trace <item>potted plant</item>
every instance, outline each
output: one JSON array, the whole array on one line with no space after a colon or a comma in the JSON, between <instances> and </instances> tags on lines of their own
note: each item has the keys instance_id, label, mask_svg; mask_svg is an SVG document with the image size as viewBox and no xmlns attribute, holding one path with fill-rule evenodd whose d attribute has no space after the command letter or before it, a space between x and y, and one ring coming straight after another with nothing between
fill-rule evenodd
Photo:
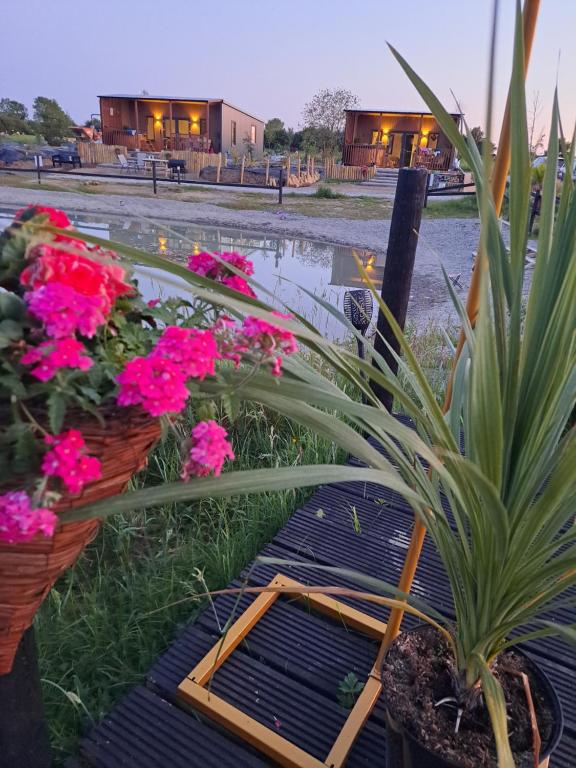
<instances>
[{"instance_id":1,"label":"potted plant","mask_svg":"<svg viewBox=\"0 0 576 768\"><path fill-rule=\"evenodd\" d=\"M220 303L232 313L251 313L263 323L274 321L286 334L293 333L365 399L350 396L298 356L287 360L275 381L257 366L248 377L242 368L228 368L196 384L206 396L254 400L302 422L334 440L364 462L366 467L315 466L227 473L223 477L141 491L63 514L65 520L76 521L179 499L284 488L351 479L380 483L402 494L428 532L443 563L452 592L455 617L442 616L389 585L357 573L357 582L381 591L391 606L402 600L407 611L424 618L434 628L400 636L387 657L384 675L395 696L388 699L390 726L411 753L412 766L515 766L545 759L560 738L562 719L558 702L544 675L516 649L525 640L556 635L574 643L575 630L549 618L553 608L574 602L571 589L576 582L576 537L573 526L576 491L576 436L571 415L576 399L576 195L571 178L564 180L556 213L556 160L560 146L571 166L575 145L568 154L559 133L558 105L555 98L543 189L538 251L528 295L524 291L530 188L530 170L523 74L524 57L521 18L517 16L512 84L509 246L502 236L490 188L491 156L481 158L471 134L461 137L450 115L399 54L395 54L475 178L481 215L481 237L478 267L481 271L480 309L474 325L446 279L464 326L465 343L453 373L451 406L445 415L402 332L374 289L374 294L403 351L397 375L373 348L370 362L357 359L352 352L324 340L310 325L271 315L265 304L205 282L210 270L190 274L177 265L164 266L190 282L197 297ZM388 390L415 424L415 431L400 423L383 408L371 390L369 380ZM158 265L157 259L124 249L124 255ZM282 334L268 334L271 355ZM320 304L347 323L337 310L319 299ZM365 437L374 438L385 450L384 456ZM416 693L415 678L423 680Z\"/></svg>"},{"instance_id":2,"label":"potted plant","mask_svg":"<svg viewBox=\"0 0 576 768\"><path fill-rule=\"evenodd\" d=\"M0 237L0 613L0 676L9 674L21 638L57 577L70 566L99 529L99 516L80 522L63 522L63 515L71 510L122 493L132 476L146 463L147 454L161 435L161 421L168 430L197 390L194 384L215 373L215 366L245 357L278 373L282 362L258 346L257 320L248 318L232 344L226 318L221 318L211 302L197 298L144 301L129 268L120 264L117 254L101 245L87 244L72 228L64 212L34 205L17 213L13 222ZM183 479L220 471L225 459L233 456L225 431L211 419L205 397L183 456ZM253 294L246 281L226 268L233 263L249 271L249 263L238 254L225 254L220 261L204 253L191 257L198 270L220 278L221 288L230 295Z\"/></svg>"}]
</instances>

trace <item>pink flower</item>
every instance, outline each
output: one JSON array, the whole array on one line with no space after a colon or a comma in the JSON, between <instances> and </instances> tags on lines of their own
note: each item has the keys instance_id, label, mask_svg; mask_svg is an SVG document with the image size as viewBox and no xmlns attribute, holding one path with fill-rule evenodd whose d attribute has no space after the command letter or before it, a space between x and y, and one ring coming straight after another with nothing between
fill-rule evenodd
<instances>
[{"instance_id":1,"label":"pink flower","mask_svg":"<svg viewBox=\"0 0 576 768\"><path fill-rule=\"evenodd\" d=\"M256 317L249 316L243 320L241 334L248 340L248 344L251 351L260 353L263 362L271 363L271 374L280 377L282 358L280 354L289 355L294 353L298 350L296 338L292 332ZM278 312L272 312L275 316L291 320L291 315L285 315Z\"/></svg>"},{"instance_id":2,"label":"pink flower","mask_svg":"<svg viewBox=\"0 0 576 768\"><path fill-rule=\"evenodd\" d=\"M72 225L66 214L62 211L46 206L31 205L26 208L18 210L15 215L15 220L21 220L25 214L28 218L42 214L47 214L48 217L47 222L55 227L64 229Z\"/></svg>"},{"instance_id":3,"label":"pink flower","mask_svg":"<svg viewBox=\"0 0 576 768\"><path fill-rule=\"evenodd\" d=\"M96 299L105 314L109 313L116 299L133 291L132 286L124 282L126 274L124 269L118 265L104 262L89 256L94 255L109 258L115 254L94 249L89 249L85 242L76 239L73 243L76 250L83 251L88 255L69 253L50 243L43 243L36 246L30 251L31 264L20 274L20 281L24 286L34 289L53 283L67 286L83 296Z\"/></svg>"},{"instance_id":4,"label":"pink flower","mask_svg":"<svg viewBox=\"0 0 576 768\"><path fill-rule=\"evenodd\" d=\"M254 273L254 268L253 263L241 254L234 252L224 252L219 255L226 263L230 264L248 276L252 276Z\"/></svg>"},{"instance_id":5,"label":"pink flower","mask_svg":"<svg viewBox=\"0 0 576 768\"><path fill-rule=\"evenodd\" d=\"M106 323L105 308L101 298L82 295L69 286L58 283L49 283L29 292L25 296L31 314L43 322L48 336L58 339L72 336L77 332L89 338L94 336L98 327Z\"/></svg>"},{"instance_id":6,"label":"pink flower","mask_svg":"<svg viewBox=\"0 0 576 768\"><path fill-rule=\"evenodd\" d=\"M193 377L202 380L208 375L214 375L215 371L214 363L220 356L215 338L209 330L192 329L175 326L167 326L151 354L152 357L160 357L168 359L178 366L186 377Z\"/></svg>"},{"instance_id":7,"label":"pink flower","mask_svg":"<svg viewBox=\"0 0 576 768\"><path fill-rule=\"evenodd\" d=\"M246 280L236 275L230 275L222 278L220 282L224 285L238 292L251 297L256 297L255 293L249 285Z\"/></svg>"},{"instance_id":8,"label":"pink flower","mask_svg":"<svg viewBox=\"0 0 576 768\"><path fill-rule=\"evenodd\" d=\"M226 457L233 461L235 457L230 443L227 439L227 431L213 420L200 422L192 429L189 447L188 456L183 466L181 476L183 480L188 481L191 475L200 476L206 476L213 472L215 476L220 476Z\"/></svg>"},{"instance_id":9,"label":"pink flower","mask_svg":"<svg viewBox=\"0 0 576 768\"><path fill-rule=\"evenodd\" d=\"M153 308L157 306L160 302L161 301L158 297L157 299L148 300L147 305L149 308Z\"/></svg>"},{"instance_id":10,"label":"pink flower","mask_svg":"<svg viewBox=\"0 0 576 768\"><path fill-rule=\"evenodd\" d=\"M188 268L195 273L201 276L216 277L221 269L221 265L209 252L201 252L197 254L193 254L188 257Z\"/></svg>"},{"instance_id":11,"label":"pink flower","mask_svg":"<svg viewBox=\"0 0 576 768\"><path fill-rule=\"evenodd\" d=\"M42 464L42 471L48 476L60 478L70 493L80 493L85 485L101 478L101 462L95 457L88 456L85 452L86 446L81 433L77 430L69 430L54 436L48 434L43 441L52 448L44 456Z\"/></svg>"},{"instance_id":12,"label":"pink flower","mask_svg":"<svg viewBox=\"0 0 576 768\"><path fill-rule=\"evenodd\" d=\"M255 295L248 282L228 268L229 264L249 276L253 275L254 271L253 263L239 253L229 252L218 254L219 260L209 253L201 252L202 253L190 255L188 261L188 268L197 274L214 280L246 295L254 297Z\"/></svg>"},{"instance_id":13,"label":"pink flower","mask_svg":"<svg viewBox=\"0 0 576 768\"><path fill-rule=\"evenodd\" d=\"M17 491L0 495L0 540L11 544L31 540L36 534L41 533L47 537L52 537L57 521L57 517L50 509L38 507L32 508L30 499L25 492Z\"/></svg>"},{"instance_id":14,"label":"pink flower","mask_svg":"<svg viewBox=\"0 0 576 768\"><path fill-rule=\"evenodd\" d=\"M21 363L28 365L39 364L29 372L38 379L44 382L52 379L60 368L71 368L86 371L93 365L92 359L85 354L86 350L82 343L74 338L43 342L37 347L29 347L21 359Z\"/></svg>"},{"instance_id":15,"label":"pink flower","mask_svg":"<svg viewBox=\"0 0 576 768\"><path fill-rule=\"evenodd\" d=\"M146 357L136 357L129 361L117 378L120 387L117 399L118 404L124 406L139 405L152 416L157 417L167 413L179 413L184 409L189 392L185 384L186 376L181 366L164 357L157 355L150 355Z\"/></svg>"},{"instance_id":16,"label":"pink flower","mask_svg":"<svg viewBox=\"0 0 576 768\"><path fill-rule=\"evenodd\" d=\"M247 353L249 350L248 340L240 334L234 321L228 316L222 314L217 320L212 328L212 332L216 341L220 357L224 359L233 361L235 366L238 367L241 361L242 355Z\"/></svg>"}]
</instances>

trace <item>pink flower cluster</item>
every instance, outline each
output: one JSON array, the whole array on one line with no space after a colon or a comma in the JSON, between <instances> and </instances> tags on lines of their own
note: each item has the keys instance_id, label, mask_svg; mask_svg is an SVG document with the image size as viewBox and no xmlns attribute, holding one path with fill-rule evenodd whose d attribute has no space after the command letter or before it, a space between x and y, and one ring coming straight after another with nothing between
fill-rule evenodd
<instances>
[{"instance_id":1,"label":"pink flower cluster","mask_svg":"<svg viewBox=\"0 0 576 768\"><path fill-rule=\"evenodd\" d=\"M272 376L281 376L281 366L284 356L292 354L298 350L296 338L292 332L281 327L253 316L246 317L239 328L230 317L221 316L214 325L213 330L222 359L232 360L237 367L240 363L243 355L249 355L261 364L270 364ZM271 313L285 319L291 319L291 315L284 315L278 312Z\"/></svg>"},{"instance_id":2,"label":"pink flower cluster","mask_svg":"<svg viewBox=\"0 0 576 768\"><path fill-rule=\"evenodd\" d=\"M227 431L214 420L208 421L200 422L192 429L187 458L183 465L181 476L184 481L188 481L192 475L203 477L213 472L216 477L220 475L226 459L234 460L235 456L230 443L227 439Z\"/></svg>"},{"instance_id":3,"label":"pink flower cluster","mask_svg":"<svg viewBox=\"0 0 576 768\"><path fill-rule=\"evenodd\" d=\"M71 223L66 214L60 210L45 206L34 205L23 209L18 210L15 215L15 220L20 220L24 215L29 213L33 215L46 214L48 223L53 226L58 228L65 229L71 226Z\"/></svg>"},{"instance_id":4,"label":"pink flower cluster","mask_svg":"<svg viewBox=\"0 0 576 768\"><path fill-rule=\"evenodd\" d=\"M256 295L246 280L228 268L228 264L250 277L254 272L253 263L239 253L227 252L216 254L220 259L215 258L212 254L205 252L190 255L188 259L188 268L197 274L216 281L236 291L251 297Z\"/></svg>"},{"instance_id":5,"label":"pink flower cluster","mask_svg":"<svg viewBox=\"0 0 576 768\"><path fill-rule=\"evenodd\" d=\"M72 368L87 371L93 364L92 359L85 354L86 350L82 343L74 338L42 342L38 347L29 347L21 359L21 363L28 365L37 365L29 372L41 381L45 382L53 378L61 368Z\"/></svg>"},{"instance_id":6,"label":"pink flower cluster","mask_svg":"<svg viewBox=\"0 0 576 768\"><path fill-rule=\"evenodd\" d=\"M139 405L151 415L156 417L168 413L180 413L184 408L190 392L185 384L188 378L204 379L206 375L213 375L215 371L215 359L220 357L214 335L208 330L188 329L175 326L167 326L152 352L147 357L137 357L127 363L123 371L117 378L120 388L117 400L121 406Z\"/></svg>"},{"instance_id":7,"label":"pink flower cluster","mask_svg":"<svg viewBox=\"0 0 576 768\"><path fill-rule=\"evenodd\" d=\"M46 333L51 338L58 339L72 336L77 332L88 338L93 338L99 326L103 325L106 321L101 302L98 297L84 296L65 284L51 283L40 287L27 293L25 297L30 313L43 322Z\"/></svg>"},{"instance_id":8,"label":"pink flower cluster","mask_svg":"<svg viewBox=\"0 0 576 768\"><path fill-rule=\"evenodd\" d=\"M57 517L50 509L39 507L34 508L27 494L21 490L0 495L0 540L11 544L28 541L41 532L44 536L49 537L53 535L57 521Z\"/></svg>"},{"instance_id":9,"label":"pink flower cluster","mask_svg":"<svg viewBox=\"0 0 576 768\"><path fill-rule=\"evenodd\" d=\"M119 265L102 262L98 257L111 256L96 249L91 249L82 241L70 239L67 244L84 253L70 253L51 243L45 243L35 246L30 253L30 263L20 275L20 282L27 290L25 297L31 314L43 323L47 336L56 339L66 338L78 334L90 338L94 336L98 328L105 323L115 301L121 296L131 292L133 287L124 282L125 272Z\"/></svg>"},{"instance_id":10,"label":"pink flower cluster","mask_svg":"<svg viewBox=\"0 0 576 768\"><path fill-rule=\"evenodd\" d=\"M61 479L68 491L74 494L80 493L85 485L101 478L101 462L96 458L85 454L86 445L80 431L72 429L55 436L49 435L45 436L45 442L50 448L43 457L42 470L45 475Z\"/></svg>"},{"instance_id":11,"label":"pink flower cluster","mask_svg":"<svg viewBox=\"0 0 576 768\"><path fill-rule=\"evenodd\" d=\"M247 340L250 350L260 354L263 362L270 363L272 375L281 376L281 366L283 359L282 355L289 355L294 353L298 350L296 338L292 332L279 326L270 323L257 317L249 316L244 319L241 330L241 335ZM276 312L272 312L275 316L285 319L291 319L291 316Z\"/></svg>"}]
</instances>

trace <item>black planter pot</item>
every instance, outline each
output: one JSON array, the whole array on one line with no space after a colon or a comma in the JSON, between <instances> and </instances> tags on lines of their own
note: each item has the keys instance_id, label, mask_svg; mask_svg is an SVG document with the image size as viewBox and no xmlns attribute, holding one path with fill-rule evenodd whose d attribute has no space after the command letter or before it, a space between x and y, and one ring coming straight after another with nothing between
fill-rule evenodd
<instances>
[{"instance_id":1,"label":"black planter pot","mask_svg":"<svg viewBox=\"0 0 576 768\"><path fill-rule=\"evenodd\" d=\"M386 768L462 768L459 764L444 758L437 753L433 752L423 745L399 723L393 719L387 708L386 713L387 733ZM564 724L562 706L558 696L552 684L546 675L531 657L516 648L515 651L525 659L531 678L538 681L538 685L543 692L552 712L552 731L547 741L543 743L540 755L541 766L546 765L545 761L551 756L561 740ZM421 626L409 631L419 631L427 627ZM384 689L384 699L387 694Z\"/></svg>"}]
</instances>

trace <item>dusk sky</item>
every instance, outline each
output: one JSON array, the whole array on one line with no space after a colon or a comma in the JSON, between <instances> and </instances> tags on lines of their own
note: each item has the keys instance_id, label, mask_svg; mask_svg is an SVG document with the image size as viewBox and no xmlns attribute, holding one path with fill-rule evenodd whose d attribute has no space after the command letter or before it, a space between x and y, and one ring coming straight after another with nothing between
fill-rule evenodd
<instances>
[{"instance_id":1,"label":"dusk sky","mask_svg":"<svg viewBox=\"0 0 576 768\"><path fill-rule=\"evenodd\" d=\"M24 102L29 108L36 94L56 98L75 120L82 122L98 111L98 93L147 92L151 94L223 98L266 120L277 116L296 129L301 123L302 106L321 88L342 86L357 94L363 107L405 110L420 109L423 105L385 45L386 39L397 47L452 111L451 89L458 95L470 125L484 124L487 57L492 0L413 0L408 3L385 0L365 0L357 5L343 0L295 0L287 5L267 0L165 3L148 0L101 0L91 3L80 0L27 0L21 5L11 2L2 12L3 29L0 53L0 95ZM576 0L543 0L527 88L528 101L538 89L544 106L539 123L547 124L558 63L561 106L565 130L570 133L576 116L576 43ZM510 67L514 0L501 0L499 37L496 118L500 118Z\"/></svg>"}]
</instances>

